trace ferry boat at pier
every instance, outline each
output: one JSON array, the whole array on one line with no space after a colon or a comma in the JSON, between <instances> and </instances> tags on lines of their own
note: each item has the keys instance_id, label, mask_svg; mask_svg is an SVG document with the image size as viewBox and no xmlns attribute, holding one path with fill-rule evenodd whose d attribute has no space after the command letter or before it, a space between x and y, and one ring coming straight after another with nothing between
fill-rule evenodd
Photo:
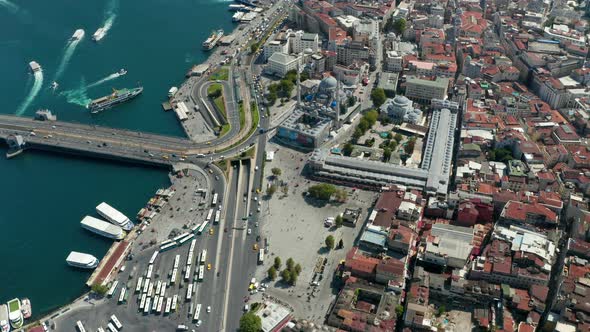
<instances>
[{"instance_id":1,"label":"ferry boat at pier","mask_svg":"<svg viewBox=\"0 0 590 332\"><path fill-rule=\"evenodd\" d=\"M213 31L209 37L206 41L204 41L202 45L205 50L209 50L213 49L224 35L224 29L220 29L216 31Z\"/></svg>"},{"instance_id":2,"label":"ferry boat at pier","mask_svg":"<svg viewBox=\"0 0 590 332\"><path fill-rule=\"evenodd\" d=\"M1 304L0 307L0 332L8 332L10 331L10 327L8 310L8 306L5 304Z\"/></svg>"},{"instance_id":3,"label":"ferry boat at pier","mask_svg":"<svg viewBox=\"0 0 590 332\"><path fill-rule=\"evenodd\" d=\"M21 311L25 320L31 317L32 313L31 304L29 299L27 298L22 298L21 301Z\"/></svg>"},{"instance_id":4,"label":"ferry boat at pier","mask_svg":"<svg viewBox=\"0 0 590 332\"><path fill-rule=\"evenodd\" d=\"M132 229L134 225L129 218L125 216L125 215L108 204L102 201L96 208L96 212L108 221L124 229L122 230L128 231Z\"/></svg>"},{"instance_id":5,"label":"ferry boat at pier","mask_svg":"<svg viewBox=\"0 0 590 332\"><path fill-rule=\"evenodd\" d=\"M119 227L105 221L89 216L85 216L81 222L81 226L86 229L92 232L105 237L113 239L120 240L124 238L126 233Z\"/></svg>"},{"instance_id":6,"label":"ferry boat at pier","mask_svg":"<svg viewBox=\"0 0 590 332\"><path fill-rule=\"evenodd\" d=\"M8 308L8 315L10 323L10 324L14 329L18 329L22 327L24 322L24 319L21 310L21 303L19 299L15 298L7 302Z\"/></svg>"},{"instance_id":7,"label":"ferry boat at pier","mask_svg":"<svg viewBox=\"0 0 590 332\"><path fill-rule=\"evenodd\" d=\"M91 101L87 106L91 111L91 113L97 113L110 108L116 105L127 101L132 99L136 97L143 92L143 87L139 87L131 89L124 89L118 90L114 89L113 93L107 96L101 97L97 99Z\"/></svg>"},{"instance_id":8,"label":"ferry boat at pier","mask_svg":"<svg viewBox=\"0 0 590 332\"><path fill-rule=\"evenodd\" d=\"M88 269L92 269L97 267L99 263L98 259L92 255L89 254L72 251L66 259L67 264L73 267Z\"/></svg>"}]
</instances>

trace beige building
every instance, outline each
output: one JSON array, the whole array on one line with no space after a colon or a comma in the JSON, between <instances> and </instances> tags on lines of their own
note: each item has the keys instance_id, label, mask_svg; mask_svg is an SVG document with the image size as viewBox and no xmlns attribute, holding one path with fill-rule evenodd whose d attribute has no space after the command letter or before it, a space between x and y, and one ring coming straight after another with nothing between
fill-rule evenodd
<instances>
[{"instance_id":1,"label":"beige building","mask_svg":"<svg viewBox=\"0 0 590 332\"><path fill-rule=\"evenodd\" d=\"M449 82L448 78L439 77L429 78L422 78L415 76L408 76L406 82L406 91L405 96L408 98L420 103L429 104L432 99L441 99L443 100L447 98L447 94Z\"/></svg>"}]
</instances>

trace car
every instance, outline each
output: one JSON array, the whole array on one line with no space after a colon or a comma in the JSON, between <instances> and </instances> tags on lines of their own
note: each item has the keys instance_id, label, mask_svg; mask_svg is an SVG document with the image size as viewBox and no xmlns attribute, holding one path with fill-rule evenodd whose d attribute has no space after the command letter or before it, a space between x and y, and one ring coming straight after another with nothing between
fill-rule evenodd
<instances>
[{"instance_id":1,"label":"car","mask_svg":"<svg viewBox=\"0 0 590 332\"><path fill-rule=\"evenodd\" d=\"M219 180L219 178L216 174L215 179L215 180Z\"/></svg>"},{"instance_id":2,"label":"car","mask_svg":"<svg viewBox=\"0 0 590 332\"><path fill-rule=\"evenodd\" d=\"M246 202L246 197L245 198L244 196L243 201Z\"/></svg>"},{"instance_id":3,"label":"car","mask_svg":"<svg viewBox=\"0 0 590 332\"><path fill-rule=\"evenodd\" d=\"M260 241L260 236L259 234L256 238L256 241Z\"/></svg>"},{"instance_id":4,"label":"car","mask_svg":"<svg viewBox=\"0 0 590 332\"><path fill-rule=\"evenodd\" d=\"M207 270L211 270L212 266L211 263L208 263L207 266Z\"/></svg>"},{"instance_id":5,"label":"car","mask_svg":"<svg viewBox=\"0 0 590 332\"><path fill-rule=\"evenodd\" d=\"M257 209L257 212L260 212L261 210L259 206Z\"/></svg>"},{"instance_id":6,"label":"car","mask_svg":"<svg viewBox=\"0 0 590 332\"><path fill-rule=\"evenodd\" d=\"M209 306L207 306L207 313L210 313L211 311L211 307Z\"/></svg>"},{"instance_id":7,"label":"car","mask_svg":"<svg viewBox=\"0 0 590 332\"><path fill-rule=\"evenodd\" d=\"M212 235L214 234L214 230L212 229L213 228L209 229L209 234Z\"/></svg>"},{"instance_id":8,"label":"car","mask_svg":"<svg viewBox=\"0 0 590 332\"><path fill-rule=\"evenodd\" d=\"M254 201L258 201L258 197L256 195L254 198Z\"/></svg>"},{"instance_id":9,"label":"car","mask_svg":"<svg viewBox=\"0 0 590 332\"><path fill-rule=\"evenodd\" d=\"M255 166L255 171L258 171L259 167L257 166Z\"/></svg>"},{"instance_id":10,"label":"car","mask_svg":"<svg viewBox=\"0 0 590 332\"><path fill-rule=\"evenodd\" d=\"M255 227L259 227L259 223L257 221L255 224Z\"/></svg>"},{"instance_id":11,"label":"car","mask_svg":"<svg viewBox=\"0 0 590 332\"><path fill-rule=\"evenodd\" d=\"M258 202L258 206L261 206L261 202L259 200Z\"/></svg>"},{"instance_id":12,"label":"car","mask_svg":"<svg viewBox=\"0 0 590 332\"><path fill-rule=\"evenodd\" d=\"M253 250L256 251L258 251L258 245L256 242L253 246Z\"/></svg>"},{"instance_id":13,"label":"car","mask_svg":"<svg viewBox=\"0 0 590 332\"><path fill-rule=\"evenodd\" d=\"M252 229L248 228L247 233L249 236L251 234L251 230Z\"/></svg>"},{"instance_id":14,"label":"car","mask_svg":"<svg viewBox=\"0 0 590 332\"><path fill-rule=\"evenodd\" d=\"M244 309L242 309L246 312L249 311L249 306L247 303L245 306L244 304Z\"/></svg>"}]
</instances>

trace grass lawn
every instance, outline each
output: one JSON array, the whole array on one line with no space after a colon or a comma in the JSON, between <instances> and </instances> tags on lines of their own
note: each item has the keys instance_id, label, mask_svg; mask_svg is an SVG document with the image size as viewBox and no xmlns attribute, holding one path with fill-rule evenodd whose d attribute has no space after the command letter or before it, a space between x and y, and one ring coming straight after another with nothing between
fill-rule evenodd
<instances>
[{"instance_id":1,"label":"grass lawn","mask_svg":"<svg viewBox=\"0 0 590 332\"><path fill-rule=\"evenodd\" d=\"M245 113L243 107L243 103L240 103L239 106L239 115L240 125L240 129L241 131L243 127L244 129L245 121Z\"/></svg>"},{"instance_id":2,"label":"grass lawn","mask_svg":"<svg viewBox=\"0 0 590 332\"><path fill-rule=\"evenodd\" d=\"M210 97L218 95L218 97L213 98L213 102L215 105L221 112L224 118L227 120L227 116L222 91L223 93L223 89L221 85L216 83L217 84L213 84L208 87L207 92L208 96Z\"/></svg>"},{"instance_id":3,"label":"grass lawn","mask_svg":"<svg viewBox=\"0 0 590 332\"><path fill-rule=\"evenodd\" d=\"M224 135L229 131L231 127L229 123L227 124L223 124L225 125L221 126L219 137L223 136Z\"/></svg>"},{"instance_id":4,"label":"grass lawn","mask_svg":"<svg viewBox=\"0 0 590 332\"><path fill-rule=\"evenodd\" d=\"M257 109L257 106L255 102L252 102L251 105L252 121L252 125L250 130L247 136L249 136L257 129L259 122L259 113Z\"/></svg>"},{"instance_id":5,"label":"grass lawn","mask_svg":"<svg viewBox=\"0 0 590 332\"><path fill-rule=\"evenodd\" d=\"M209 78L210 81L223 80L228 80L229 72L229 67L225 66L221 67L211 74Z\"/></svg>"}]
</instances>

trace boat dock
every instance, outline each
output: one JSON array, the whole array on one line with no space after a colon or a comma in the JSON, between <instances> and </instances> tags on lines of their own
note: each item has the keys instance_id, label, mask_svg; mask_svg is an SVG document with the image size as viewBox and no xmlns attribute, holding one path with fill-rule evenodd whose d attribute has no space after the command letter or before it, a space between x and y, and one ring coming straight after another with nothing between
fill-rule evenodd
<instances>
[{"instance_id":1,"label":"boat dock","mask_svg":"<svg viewBox=\"0 0 590 332\"><path fill-rule=\"evenodd\" d=\"M113 271L118 271L123 264L133 242L131 239L136 237L134 230L133 232L129 234L125 240L118 242L114 242L88 280L85 284L89 287L97 283L103 285L108 283L112 279Z\"/></svg>"}]
</instances>

